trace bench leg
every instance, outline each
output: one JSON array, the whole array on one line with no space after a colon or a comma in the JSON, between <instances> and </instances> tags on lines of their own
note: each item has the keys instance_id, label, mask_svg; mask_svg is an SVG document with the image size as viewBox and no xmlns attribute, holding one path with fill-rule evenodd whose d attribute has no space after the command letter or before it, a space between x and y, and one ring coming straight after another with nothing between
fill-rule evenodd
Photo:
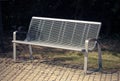
<instances>
[{"instance_id":1,"label":"bench leg","mask_svg":"<svg viewBox=\"0 0 120 81\"><path fill-rule=\"evenodd\" d=\"M16 43L13 43L13 60L16 61Z\"/></svg>"},{"instance_id":2,"label":"bench leg","mask_svg":"<svg viewBox=\"0 0 120 81\"><path fill-rule=\"evenodd\" d=\"M84 73L87 74L87 70L88 58L88 48L89 40L86 40L85 43L85 47L84 60Z\"/></svg>"},{"instance_id":3,"label":"bench leg","mask_svg":"<svg viewBox=\"0 0 120 81\"><path fill-rule=\"evenodd\" d=\"M102 70L102 55L101 48L99 44L100 43L97 43L98 51L98 64L99 70Z\"/></svg>"},{"instance_id":4,"label":"bench leg","mask_svg":"<svg viewBox=\"0 0 120 81\"><path fill-rule=\"evenodd\" d=\"M84 73L86 74L87 73L87 69L88 57L88 52L85 52L84 55Z\"/></svg>"},{"instance_id":5,"label":"bench leg","mask_svg":"<svg viewBox=\"0 0 120 81\"><path fill-rule=\"evenodd\" d=\"M88 45L90 41L96 41L97 42L98 54L98 69L94 70L93 72L101 71L102 69L102 54L100 44L98 40L94 39L89 39L91 40L86 40L85 43L85 48L84 61L84 71L86 75L87 71L87 67L88 55ZM92 71L91 72L92 74Z\"/></svg>"},{"instance_id":6,"label":"bench leg","mask_svg":"<svg viewBox=\"0 0 120 81\"><path fill-rule=\"evenodd\" d=\"M33 54L32 50L32 46L30 45L29 44L29 49L30 55L30 59L33 60L33 58L32 54Z\"/></svg>"}]
</instances>

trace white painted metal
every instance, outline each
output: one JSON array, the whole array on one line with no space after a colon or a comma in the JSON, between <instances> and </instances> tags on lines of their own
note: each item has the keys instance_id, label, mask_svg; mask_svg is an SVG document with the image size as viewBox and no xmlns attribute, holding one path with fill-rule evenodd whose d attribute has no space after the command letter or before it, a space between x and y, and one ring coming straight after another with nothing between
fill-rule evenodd
<instances>
[{"instance_id":1,"label":"white painted metal","mask_svg":"<svg viewBox=\"0 0 120 81\"><path fill-rule=\"evenodd\" d=\"M30 59L33 60L33 58L32 54L33 54L32 50L32 46L30 45L29 44L29 49L30 55Z\"/></svg>"},{"instance_id":2,"label":"white painted metal","mask_svg":"<svg viewBox=\"0 0 120 81\"><path fill-rule=\"evenodd\" d=\"M61 45L57 46L54 45L49 43L43 43L37 42L39 43L34 42L30 41L32 42L22 41L20 41L16 40L18 41L13 41L11 42L22 44L30 45L41 46L46 47L57 48L69 50L80 51L84 50L84 48L74 48L74 49L69 47L69 46L64 47L64 46Z\"/></svg>"},{"instance_id":3,"label":"white painted metal","mask_svg":"<svg viewBox=\"0 0 120 81\"><path fill-rule=\"evenodd\" d=\"M17 43L13 42L13 58L15 62L16 60L16 44ZM17 31L13 32L13 41L16 41L16 35Z\"/></svg>"},{"instance_id":4,"label":"white painted metal","mask_svg":"<svg viewBox=\"0 0 120 81\"><path fill-rule=\"evenodd\" d=\"M32 56L32 49L31 45L35 45L49 47L65 49L79 51L85 50L86 51L84 59L84 71L87 72L87 68L88 54L88 50L92 50L95 46L97 42L95 41L90 42L86 39L96 38L97 40L100 29L101 24L100 22L82 21L75 20L61 19L54 18L36 17L32 17L29 28L26 38L24 41L16 40L16 32L13 33L13 54L14 62L16 59L16 43L27 44L29 45L29 48L31 56ZM100 63L101 59L100 57L99 63L102 64ZM99 50L100 52L100 47Z\"/></svg>"},{"instance_id":5,"label":"white painted metal","mask_svg":"<svg viewBox=\"0 0 120 81\"><path fill-rule=\"evenodd\" d=\"M88 50L89 46L88 48L89 40L85 40L85 47L84 60L84 72L87 73L87 69L88 59L88 52L89 48Z\"/></svg>"},{"instance_id":6,"label":"white painted metal","mask_svg":"<svg viewBox=\"0 0 120 81\"><path fill-rule=\"evenodd\" d=\"M67 22L71 22L82 23L95 24L102 24L99 22L94 22L88 21L76 20L64 19L51 18L43 17L33 17L34 19L38 19L49 20L62 21Z\"/></svg>"},{"instance_id":7,"label":"white painted metal","mask_svg":"<svg viewBox=\"0 0 120 81\"><path fill-rule=\"evenodd\" d=\"M101 71L102 69L102 54L100 45L98 40L96 39L89 39L85 41L85 50L84 63L84 72L87 73L87 65L88 57L89 43L93 41L96 41L97 42L98 56L98 69L95 71Z\"/></svg>"}]
</instances>

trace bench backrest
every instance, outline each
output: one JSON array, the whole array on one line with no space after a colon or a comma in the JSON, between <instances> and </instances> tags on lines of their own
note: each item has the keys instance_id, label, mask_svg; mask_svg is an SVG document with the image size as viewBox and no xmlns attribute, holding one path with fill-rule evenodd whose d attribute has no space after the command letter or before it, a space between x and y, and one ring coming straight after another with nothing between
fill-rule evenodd
<instances>
[{"instance_id":1,"label":"bench backrest","mask_svg":"<svg viewBox=\"0 0 120 81\"><path fill-rule=\"evenodd\" d=\"M35 17L32 17L29 28L26 40L29 41L48 43L53 43L51 44L58 45L69 46L75 48L84 48L85 40L91 38L98 38L99 30L100 32L101 23L99 22L80 21L76 20L59 19L53 18L36 17ZM89 46L89 49L93 49L95 45L95 42L91 42Z\"/></svg>"}]
</instances>

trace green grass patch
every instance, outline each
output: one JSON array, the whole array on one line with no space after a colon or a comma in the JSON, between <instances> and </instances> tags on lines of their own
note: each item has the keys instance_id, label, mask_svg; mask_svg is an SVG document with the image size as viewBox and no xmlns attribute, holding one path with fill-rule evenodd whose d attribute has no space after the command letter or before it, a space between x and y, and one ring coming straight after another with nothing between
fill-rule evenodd
<instances>
[{"instance_id":1,"label":"green grass patch","mask_svg":"<svg viewBox=\"0 0 120 81\"><path fill-rule=\"evenodd\" d=\"M75 65L83 65L84 63L84 55L83 54L78 52L69 51L64 53L60 53L52 52L54 53L51 52L47 54L43 55L45 56L49 59L51 59L55 61L59 61L61 63ZM120 69L120 53L116 53L107 51L103 51L102 54L103 63L102 61L103 64L103 69ZM90 52L88 56L88 67L91 68L97 68L98 66L98 56L97 52Z\"/></svg>"},{"instance_id":2,"label":"green grass patch","mask_svg":"<svg viewBox=\"0 0 120 81\"><path fill-rule=\"evenodd\" d=\"M40 59L47 59L48 61L53 60L51 61L59 62L61 64L67 64L72 65L83 66L84 64L84 54L80 52L71 51L61 50L51 49L47 51L42 50L44 51L41 52L41 51L37 53L36 53L32 56L36 57L40 57ZM103 62L102 60L103 65L103 69L109 69L107 70L112 69L116 69L120 70L120 53L116 52L106 51L102 51L102 58ZM89 52L88 59L88 68L97 68L98 66L98 56L97 52L93 51L95 52ZM25 58L26 53L25 55L23 55ZM30 54L26 55L29 56L29 55Z\"/></svg>"}]
</instances>

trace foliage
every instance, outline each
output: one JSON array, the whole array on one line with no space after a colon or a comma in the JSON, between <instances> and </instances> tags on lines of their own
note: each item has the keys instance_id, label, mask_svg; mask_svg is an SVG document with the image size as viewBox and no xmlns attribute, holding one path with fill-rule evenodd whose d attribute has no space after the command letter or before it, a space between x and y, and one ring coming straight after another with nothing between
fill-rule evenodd
<instances>
[{"instance_id":1,"label":"foliage","mask_svg":"<svg viewBox=\"0 0 120 81\"><path fill-rule=\"evenodd\" d=\"M17 26L17 27L22 25L28 27L29 23L30 20L32 16L39 16L52 17L63 18L83 20L101 21L103 23L101 32L106 35L111 34L115 32L119 32L117 28L120 26L119 24L120 18L119 14L120 6L120 1L118 0L83 0L23 0L7 0L9 1L4 1L2 2L3 14L4 25L6 30L11 29L10 27L13 26Z\"/></svg>"}]
</instances>

